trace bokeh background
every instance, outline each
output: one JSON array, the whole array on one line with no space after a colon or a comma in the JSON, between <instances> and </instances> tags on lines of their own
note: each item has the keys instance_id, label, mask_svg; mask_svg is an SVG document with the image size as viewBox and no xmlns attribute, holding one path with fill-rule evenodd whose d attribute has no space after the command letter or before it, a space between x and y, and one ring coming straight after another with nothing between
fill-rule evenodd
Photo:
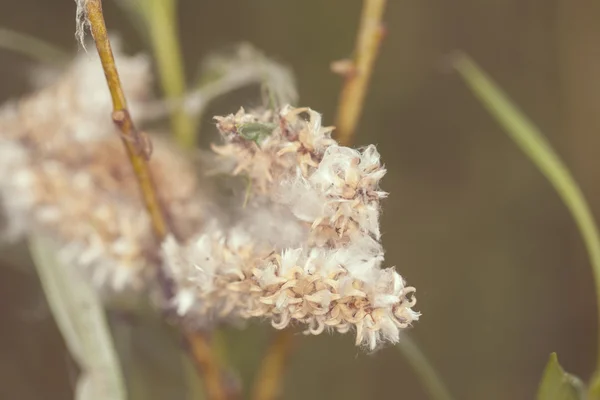
<instances>
[{"instance_id":1,"label":"bokeh background","mask_svg":"<svg viewBox=\"0 0 600 400\"><path fill-rule=\"evenodd\" d=\"M389 172L382 185L392 194L384 203L383 228L387 259L417 290L418 308L424 315L410 332L458 399L533 399L548 354L556 350L565 369L588 379L595 355L596 310L591 271L582 241L569 215L551 187L470 94L457 75L447 69L447 56L456 49L464 50L483 66L542 130L572 170L596 216L600 216L600 3L590 0L390 0L385 17L388 32L374 74L356 144L377 143ZM193 73L206 53L246 40L295 70L302 103L323 113L326 122L332 124L342 80L328 70L331 61L349 56L354 42L361 0L180 0L180 28L187 70ZM53 321L36 277L16 248L0 250L5 268L0 268L0 399L69 399L77 372ZM285 385L285 399L427 399L426 394L401 354L391 346L370 355L354 347L351 336L300 337ZM74 37L75 5L71 0L0 0L0 26L34 35L63 48L78 51ZM244 331L230 333L231 355L244 378L252 376L271 329L255 324ZM32 60L0 50L0 98L2 102L27 92ZM144 49L138 33L111 0L104 0L108 28L121 34L128 52ZM177 384L155 353L145 363L164 399L169 398L167 386ZM237 92L211 106L212 114L230 113L254 98L246 91ZM153 353L142 334L135 345Z\"/></svg>"}]
</instances>

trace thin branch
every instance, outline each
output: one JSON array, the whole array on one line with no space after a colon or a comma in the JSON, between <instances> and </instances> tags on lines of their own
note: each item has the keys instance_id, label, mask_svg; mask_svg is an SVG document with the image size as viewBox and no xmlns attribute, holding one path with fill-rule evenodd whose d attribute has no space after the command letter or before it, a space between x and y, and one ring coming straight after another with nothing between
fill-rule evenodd
<instances>
[{"instance_id":1,"label":"thin branch","mask_svg":"<svg viewBox=\"0 0 600 400\"><path fill-rule=\"evenodd\" d=\"M151 218L152 225L156 238L160 241L168 234L169 229L154 186L147 163L150 155L148 138L142 133L136 129L128 110L125 96L122 88L108 36L103 14L101 0L86 0L85 5L85 10L87 21L91 30L103 68L112 99L113 105L112 119L121 131L121 137L138 181L146 207ZM185 332L185 336L190 346L197 365L204 376L209 399L214 400L224 400L226 396L222 385L222 381L218 363L210 347L208 340L201 334Z\"/></svg>"},{"instance_id":2,"label":"thin branch","mask_svg":"<svg viewBox=\"0 0 600 400\"><path fill-rule=\"evenodd\" d=\"M103 68L113 103L112 119L121 131L121 137L126 149L127 154L132 165L141 190L144 201L150 217L155 234L158 239L164 238L168 232L168 229L147 164L147 159L149 155L143 145L145 141L141 132L136 129L128 110L125 96L122 88L108 36L102 10L101 0L87 0L86 5L86 11L89 24Z\"/></svg>"},{"instance_id":3,"label":"thin branch","mask_svg":"<svg viewBox=\"0 0 600 400\"><path fill-rule=\"evenodd\" d=\"M206 393L209 400L224 400L229 397L226 389L223 383L224 377L220 366L211 347L209 339L201 333L197 332L187 332L186 337L188 346L198 369L202 371Z\"/></svg>"},{"instance_id":4,"label":"thin branch","mask_svg":"<svg viewBox=\"0 0 600 400\"><path fill-rule=\"evenodd\" d=\"M252 400L271 400L279 398L281 393L284 374L286 365L293 349L293 331L289 329L279 331L275 332L275 336L272 342L270 343L265 356L260 367L253 390Z\"/></svg>"},{"instance_id":5,"label":"thin branch","mask_svg":"<svg viewBox=\"0 0 600 400\"><path fill-rule=\"evenodd\" d=\"M346 71L347 78L341 93L336 124L337 128L338 141L344 145L348 145L352 142L357 123L360 117L366 91L383 34L381 21L387 0L364 0L361 20L355 52L355 59L350 69ZM272 400L277 398L280 393L285 370L285 366L291 354L293 346L293 336L289 330L277 331L267 350L255 382L253 400Z\"/></svg>"},{"instance_id":6,"label":"thin branch","mask_svg":"<svg viewBox=\"0 0 600 400\"><path fill-rule=\"evenodd\" d=\"M355 50L355 57L351 66L345 71L346 81L341 93L336 122L337 141L346 146L351 142L356 130L357 124L361 115L365 96L383 35L384 30L381 22L387 0L364 0L360 25Z\"/></svg>"}]
</instances>

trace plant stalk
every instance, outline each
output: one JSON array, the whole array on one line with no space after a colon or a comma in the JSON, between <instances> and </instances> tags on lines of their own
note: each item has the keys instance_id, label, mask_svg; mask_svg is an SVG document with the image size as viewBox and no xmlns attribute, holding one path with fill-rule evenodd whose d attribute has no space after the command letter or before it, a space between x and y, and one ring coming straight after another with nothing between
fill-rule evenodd
<instances>
[{"instance_id":1,"label":"plant stalk","mask_svg":"<svg viewBox=\"0 0 600 400\"><path fill-rule=\"evenodd\" d=\"M86 16L103 68L113 104L112 118L121 131L121 137L139 184L146 208L150 216L153 229L159 243L170 231L158 198L156 189L147 164L150 155L147 150L148 139L139 131L135 127L128 110L125 96L120 81L108 35L102 9L102 0L85 0ZM200 371L203 374L209 399L214 400L222 400L226 398L222 383L222 378L217 360L213 353L206 338L200 334L186 332L185 336L192 349L193 354Z\"/></svg>"},{"instance_id":2,"label":"plant stalk","mask_svg":"<svg viewBox=\"0 0 600 400\"><path fill-rule=\"evenodd\" d=\"M284 375L285 370L293 349L293 332L290 328L275 332L274 337L268 348L265 356L259 369L252 395L252 400L273 400L278 398L281 394Z\"/></svg>"},{"instance_id":3,"label":"plant stalk","mask_svg":"<svg viewBox=\"0 0 600 400\"><path fill-rule=\"evenodd\" d=\"M357 124L362 112L365 95L383 34L383 30L381 22L387 0L364 0L358 36L355 51L356 55L351 73L347 75L346 81L341 93L336 120L338 140L342 145L350 145L353 139ZM275 333L275 337L268 347L255 382L253 393L253 400L274 400L280 394L287 361L290 357L293 347L293 333L287 329Z\"/></svg>"},{"instance_id":4,"label":"plant stalk","mask_svg":"<svg viewBox=\"0 0 600 400\"><path fill-rule=\"evenodd\" d=\"M341 93L336 120L336 127L337 139L343 146L351 143L361 116L366 93L383 36L384 30L382 23L382 19L387 0L364 0L359 30L354 52L355 52L352 69L346 73L346 80Z\"/></svg>"},{"instance_id":5,"label":"plant stalk","mask_svg":"<svg viewBox=\"0 0 600 400\"><path fill-rule=\"evenodd\" d=\"M121 138L141 189L146 208L150 216L153 229L159 241L168 234L168 228L147 163L148 155L145 151L143 143L145 140L142 133L137 130L131 118L116 66L103 15L101 0L86 0L86 11L89 24L103 68L113 104L113 110L112 117L114 122L119 128L121 132Z\"/></svg>"}]
</instances>

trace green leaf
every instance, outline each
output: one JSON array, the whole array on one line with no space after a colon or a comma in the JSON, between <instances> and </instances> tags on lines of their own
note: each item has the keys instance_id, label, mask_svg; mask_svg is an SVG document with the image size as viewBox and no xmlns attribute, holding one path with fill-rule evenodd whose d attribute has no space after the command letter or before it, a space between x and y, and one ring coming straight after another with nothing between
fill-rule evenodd
<instances>
[{"instance_id":1,"label":"green leaf","mask_svg":"<svg viewBox=\"0 0 600 400\"><path fill-rule=\"evenodd\" d=\"M459 73L471 91L502 127L514 142L536 166L552 185L568 209L583 239L590 261L595 282L598 309L600 312L600 234L593 215L582 191L567 167L542 133L514 104L490 77L467 55L459 54L453 61L453 66ZM597 346L598 352L596 357L597 365L600 365L600 346ZM597 340L600 345L600 336Z\"/></svg>"},{"instance_id":2,"label":"green leaf","mask_svg":"<svg viewBox=\"0 0 600 400\"><path fill-rule=\"evenodd\" d=\"M581 400L585 399L585 388L581 380L573 375L566 373L559 363L556 353L552 353L546 366L538 392L537 396L537 400Z\"/></svg>"},{"instance_id":3,"label":"green leaf","mask_svg":"<svg viewBox=\"0 0 600 400\"><path fill-rule=\"evenodd\" d=\"M589 385L588 394L588 399L591 400L600 400L600 373L596 372L590 381Z\"/></svg>"},{"instance_id":4,"label":"green leaf","mask_svg":"<svg viewBox=\"0 0 600 400\"><path fill-rule=\"evenodd\" d=\"M253 141L257 144L259 144L267 137L271 135L276 126L273 124L254 122L243 124L238 126L237 129L241 137L245 138L244 139Z\"/></svg>"},{"instance_id":5,"label":"green leaf","mask_svg":"<svg viewBox=\"0 0 600 400\"><path fill-rule=\"evenodd\" d=\"M57 258L57 247L50 238L33 235L29 240L30 251L51 310L69 351L81 369L75 392L75 400L126 400L126 391L122 371L101 301L89 283L73 265L65 265Z\"/></svg>"}]
</instances>

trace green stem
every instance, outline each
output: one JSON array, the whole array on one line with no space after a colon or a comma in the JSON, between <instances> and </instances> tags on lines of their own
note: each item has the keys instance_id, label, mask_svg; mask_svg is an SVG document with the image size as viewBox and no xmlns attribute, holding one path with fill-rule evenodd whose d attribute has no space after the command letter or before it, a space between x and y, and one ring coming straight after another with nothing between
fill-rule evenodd
<instances>
[{"instance_id":1,"label":"green stem","mask_svg":"<svg viewBox=\"0 0 600 400\"><path fill-rule=\"evenodd\" d=\"M182 98L185 92L185 75L178 33L176 13L177 0L147 0L140 3L144 3L141 8L147 23L163 91L167 100L176 100ZM176 107L171 117L171 126L177 142L184 148L193 148L196 144L196 137L191 119L185 112L184 107Z\"/></svg>"},{"instance_id":2,"label":"green stem","mask_svg":"<svg viewBox=\"0 0 600 400\"><path fill-rule=\"evenodd\" d=\"M0 28L0 48L12 51L49 64L65 65L70 58L68 53L40 39L21 33L7 29Z\"/></svg>"},{"instance_id":3,"label":"green stem","mask_svg":"<svg viewBox=\"0 0 600 400\"><path fill-rule=\"evenodd\" d=\"M397 347L404 356L416 374L421 383L431 399L436 400L453 400L453 399L441 378L432 366L416 344L407 334L401 337Z\"/></svg>"},{"instance_id":4,"label":"green stem","mask_svg":"<svg viewBox=\"0 0 600 400\"><path fill-rule=\"evenodd\" d=\"M596 289L598 313L598 338L597 369L600 369L600 236L594 218L581 190L565 165L536 126L527 119L511 102L498 86L466 55L459 55L454 62L455 67L474 94L503 127L512 139L551 183L569 210L583 238L588 253L594 276Z\"/></svg>"}]
</instances>

